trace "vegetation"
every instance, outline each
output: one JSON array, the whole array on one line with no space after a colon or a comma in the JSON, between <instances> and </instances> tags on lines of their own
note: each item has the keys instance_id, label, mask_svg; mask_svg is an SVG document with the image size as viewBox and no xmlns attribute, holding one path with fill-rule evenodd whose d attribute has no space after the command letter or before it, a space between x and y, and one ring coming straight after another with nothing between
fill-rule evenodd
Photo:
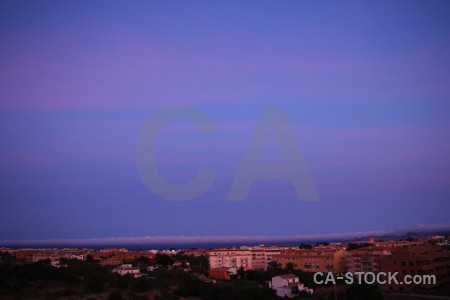
<instances>
[{"instance_id":1,"label":"vegetation","mask_svg":"<svg viewBox=\"0 0 450 300\"><path fill-rule=\"evenodd\" d=\"M242 269L238 269L238 276L234 278L237 279L256 282L261 285L264 285L274 277L279 275L288 274L293 274L299 277L300 282L304 283L308 288L316 288L317 286L313 279L313 274L299 270L295 270L293 265L288 263L284 269L279 266L279 264L274 261L272 261L266 271L262 270L249 270L245 271Z\"/></svg>"},{"instance_id":2,"label":"vegetation","mask_svg":"<svg viewBox=\"0 0 450 300\"><path fill-rule=\"evenodd\" d=\"M157 253L155 257L156 263L158 265L160 265L164 267L168 267L169 265L173 264L173 259L169 256L165 254L163 254Z\"/></svg>"},{"instance_id":3,"label":"vegetation","mask_svg":"<svg viewBox=\"0 0 450 300\"><path fill-rule=\"evenodd\" d=\"M372 300L382 300L383 298L382 294L380 290L376 285L360 284L354 284L347 289L346 294L346 299L351 300L357 300L361 299Z\"/></svg>"},{"instance_id":4,"label":"vegetation","mask_svg":"<svg viewBox=\"0 0 450 300\"><path fill-rule=\"evenodd\" d=\"M168 276L161 276L161 278L134 278L128 275L122 276L112 273L110 269L100 266L97 262L60 259L61 263L67 265L67 267L56 268L50 265L50 260L45 260L33 263L22 263L9 254L0 252L0 298L16 296L17 299L33 297L33 299L64 299L72 297L77 297L81 298L91 295L95 298L100 295L107 293L108 297L103 299L147 299L147 297L137 295L135 294L144 293L151 291L157 293L164 289L168 289L170 284L177 284Z\"/></svg>"},{"instance_id":5,"label":"vegetation","mask_svg":"<svg viewBox=\"0 0 450 300\"><path fill-rule=\"evenodd\" d=\"M274 276L291 273L299 277L300 281L310 288L324 291L312 296L304 292L295 291L296 299L322 299L324 294L326 298L332 296L333 290L331 286L316 286L312 274L294 269L290 263L285 268L281 268L276 262L271 262L267 270L250 270L238 269L238 275L231 280L212 283L201 280L208 267L206 256L194 257L179 253L173 257L161 254L156 260L162 265L172 266L171 268L160 267L151 272L147 272L147 277L134 278L128 275L122 276L112 273L110 269L100 266L97 261L61 260L67 267L56 268L51 266L49 260L41 261L34 263L22 263L9 254L0 252L0 298L19 299L71 299L146 300L157 299L249 299L282 299L277 296L275 291L267 287L267 283ZM377 286L359 285L353 285L348 288L344 286L340 287L342 291L338 298L347 299L380 299L381 294ZM142 257L131 262L136 266L142 266L150 262L147 258ZM187 272L182 263L192 266L196 271L191 270ZM181 267L173 266L174 261L181 262Z\"/></svg>"},{"instance_id":6,"label":"vegetation","mask_svg":"<svg viewBox=\"0 0 450 300\"><path fill-rule=\"evenodd\" d=\"M304 243L300 244L299 247L298 245L299 249L305 249L309 250L313 248L314 247L310 244L302 244Z\"/></svg>"},{"instance_id":7,"label":"vegetation","mask_svg":"<svg viewBox=\"0 0 450 300\"><path fill-rule=\"evenodd\" d=\"M148 273L148 277L134 278L128 275L122 276L112 273L110 269L101 266L93 260L85 261L60 259L60 263L68 266L57 268L51 266L49 260L45 260L34 263L22 263L6 252L0 252L0 298L25 299L32 297L36 299L107 299L111 300L130 299L140 300L149 299L178 299L182 298L221 299L277 299L274 291L259 283L264 281L266 277L261 277L259 281L237 281L219 282L215 284L199 280L199 272L186 272L179 267L166 268L162 267ZM206 256L194 257L179 253L175 258L165 255L158 255L156 261L161 265L171 266L174 260L183 261L191 266L196 270L205 273L208 269L208 262ZM131 262L136 266L140 266L150 261L142 257ZM250 273L250 277L254 275Z\"/></svg>"}]
</instances>

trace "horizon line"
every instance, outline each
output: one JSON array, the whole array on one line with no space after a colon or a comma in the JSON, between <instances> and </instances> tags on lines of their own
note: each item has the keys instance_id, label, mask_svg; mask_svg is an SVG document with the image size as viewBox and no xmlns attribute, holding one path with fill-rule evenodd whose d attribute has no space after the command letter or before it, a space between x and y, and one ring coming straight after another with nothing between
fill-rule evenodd
<instances>
[{"instance_id":1,"label":"horizon line","mask_svg":"<svg viewBox=\"0 0 450 300\"><path fill-rule=\"evenodd\" d=\"M173 245L205 244L212 243L221 244L232 243L245 244L278 243L287 242L292 243L297 242L340 241L346 241L370 237L400 237L409 234L431 234L441 231L450 231L450 223L430 224L432 225L417 224L412 227L398 227L393 229L385 230L344 233L314 234L316 235L272 235L268 236L258 235L238 235L216 236L204 236L194 235L190 236L182 235L174 236L167 235L129 237L115 237L93 238L79 239L81 238L30 240L0 240L0 246L27 246L31 245L40 246L52 246L56 244L69 246L82 245L103 246L123 244L148 245L175 244Z\"/></svg>"}]
</instances>

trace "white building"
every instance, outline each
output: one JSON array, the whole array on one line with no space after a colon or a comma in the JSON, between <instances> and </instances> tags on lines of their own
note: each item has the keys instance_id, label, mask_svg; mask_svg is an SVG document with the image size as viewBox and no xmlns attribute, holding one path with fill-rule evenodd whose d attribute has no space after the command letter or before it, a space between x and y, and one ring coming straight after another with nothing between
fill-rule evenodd
<instances>
[{"instance_id":1,"label":"white building","mask_svg":"<svg viewBox=\"0 0 450 300\"><path fill-rule=\"evenodd\" d=\"M87 255L82 254L78 255L74 254L66 254L63 256L67 259L73 259L85 261L87 257Z\"/></svg>"},{"instance_id":2,"label":"white building","mask_svg":"<svg viewBox=\"0 0 450 300\"><path fill-rule=\"evenodd\" d=\"M312 295L314 289L310 289L304 286L304 284L300 283L298 277L292 274L288 274L286 275L279 275L272 278L271 282L269 282L269 287L276 290L278 296L282 297L286 296L289 297L293 297L296 295L292 291L293 288L297 288L299 292L300 291L305 291Z\"/></svg>"},{"instance_id":3,"label":"white building","mask_svg":"<svg viewBox=\"0 0 450 300\"><path fill-rule=\"evenodd\" d=\"M146 275L146 274L141 273L139 268L135 267L131 267L133 266L130 264L124 264L122 265L117 267L113 269L113 273L117 273L122 276L129 274L130 274L134 277L140 277Z\"/></svg>"},{"instance_id":4,"label":"white building","mask_svg":"<svg viewBox=\"0 0 450 300\"><path fill-rule=\"evenodd\" d=\"M56 268L64 267L66 268L69 266L66 264L61 264L59 260L54 260L50 262L50 265Z\"/></svg>"},{"instance_id":5,"label":"white building","mask_svg":"<svg viewBox=\"0 0 450 300\"><path fill-rule=\"evenodd\" d=\"M152 272L156 269L157 269L161 266L157 265L154 265L156 266L149 266L147 267L147 271Z\"/></svg>"}]
</instances>

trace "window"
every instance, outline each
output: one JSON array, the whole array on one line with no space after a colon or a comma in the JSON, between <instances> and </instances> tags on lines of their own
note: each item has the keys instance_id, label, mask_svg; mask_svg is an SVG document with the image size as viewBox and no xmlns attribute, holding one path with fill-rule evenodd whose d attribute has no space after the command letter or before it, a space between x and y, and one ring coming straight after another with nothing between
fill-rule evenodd
<instances>
[{"instance_id":1,"label":"window","mask_svg":"<svg viewBox=\"0 0 450 300\"><path fill-rule=\"evenodd\" d=\"M402 261L402 266L406 266L406 262L404 261Z\"/></svg>"}]
</instances>

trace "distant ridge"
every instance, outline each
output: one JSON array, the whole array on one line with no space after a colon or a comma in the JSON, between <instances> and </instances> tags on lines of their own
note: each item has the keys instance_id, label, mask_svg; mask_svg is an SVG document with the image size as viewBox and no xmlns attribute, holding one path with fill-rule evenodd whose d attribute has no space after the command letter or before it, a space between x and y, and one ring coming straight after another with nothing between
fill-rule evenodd
<instances>
[{"instance_id":1,"label":"distant ridge","mask_svg":"<svg viewBox=\"0 0 450 300\"><path fill-rule=\"evenodd\" d=\"M370 238L371 237L375 237L381 239L387 239L385 240L392 239L406 238L410 237L415 238L419 238L429 236L437 236L435 235L442 236L450 236L450 230L435 230L437 231L423 232L417 232L411 231L406 233L402 235L384 234L386 235L376 236L369 236L357 238L354 239L357 240L366 240Z\"/></svg>"},{"instance_id":2,"label":"distant ridge","mask_svg":"<svg viewBox=\"0 0 450 300\"><path fill-rule=\"evenodd\" d=\"M395 239L407 237L418 237L436 235L441 235L448 236L450 233L450 223L427 225L419 224L413 227L401 227L390 230L363 232L310 235L276 236L154 236L132 237L88 238L90 239L58 239L36 240L4 240L0 241L0 247L46 247L50 246L67 247L91 246L100 247L107 247L119 245L130 245L134 247L145 246L156 246L167 245L191 247L197 245L201 245L215 247L215 245L230 245L283 244L326 242L331 242L359 240L363 240L372 237L382 239Z\"/></svg>"}]
</instances>

